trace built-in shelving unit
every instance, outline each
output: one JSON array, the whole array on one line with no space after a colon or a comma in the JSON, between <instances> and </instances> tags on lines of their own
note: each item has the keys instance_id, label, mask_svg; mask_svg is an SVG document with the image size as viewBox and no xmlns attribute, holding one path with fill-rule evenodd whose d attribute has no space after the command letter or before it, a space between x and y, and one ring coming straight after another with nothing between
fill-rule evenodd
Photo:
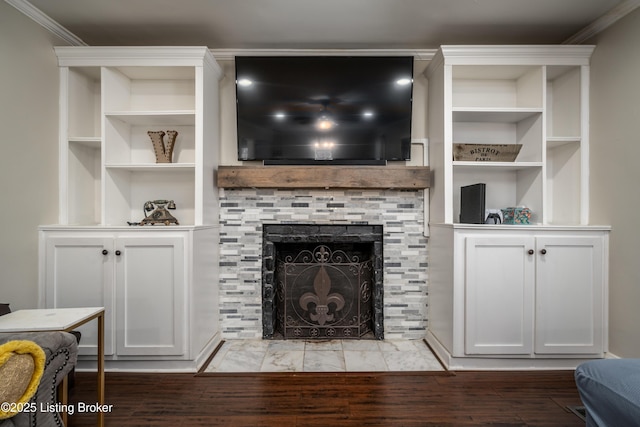
<instances>
[{"instance_id":1,"label":"built-in shelving unit","mask_svg":"<svg viewBox=\"0 0 640 427\"><path fill-rule=\"evenodd\" d=\"M587 160L588 150L588 64L592 46L443 46L427 69L430 85L430 162L435 176L443 186L433 191L431 218L444 223L457 223L459 216L459 190L461 186L482 182L487 184L486 208L498 209L510 206L527 206L533 211L533 222L541 224L588 224ZM502 144L522 144L521 150L514 162L505 163L463 162L453 160L452 150L455 143Z\"/></svg>"},{"instance_id":2,"label":"built-in shelving unit","mask_svg":"<svg viewBox=\"0 0 640 427\"><path fill-rule=\"evenodd\" d=\"M604 357L607 351L608 226L590 226L588 213L589 121L589 59L594 46L442 46L426 70L429 81L429 158L434 184L430 189L430 246L429 329L426 339L450 369L569 368L584 360ZM486 183L485 207L490 210L523 205L532 211L531 225L477 224L460 224L460 187L477 183ZM521 144L520 152L513 162L489 161L454 161L453 156L455 143L476 144Z\"/></svg>"},{"instance_id":3,"label":"built-in shelving unit","mask_svg":"<svg viewBox=\"0 0 640 427\"><path fill-rule=\"evenodd\" d=\"M204 57L205 48L186 48L187 54L179 53L180 48L150 48L146 51L135 48L141 55L136 58L128 57L115 48L95 49L90 58L82 58L76 50L58 47L64 106L61 118L61 160L60 224L119 226L141 220L141 208L146 200L161 199L174 200L177 207L176 214L183 225L205 225L215 222L214 216L205 217L203 206L212 204L209 199L215 198L214 189L207 185L212 182L218 150L205 145L204 131L214 119L203 115L203 74L208 69L195 66L194 57ZM157 163L150 138L146 132L151 130L174 130L178 132L172 164ZM176 55L178 59L172 62L171 55Z\"/></svg>"},{"instance_id":4,"label":"built-in shelving unit","mask_svg":"<svg viewBox=\"0 0 640 427\"><path fill-rule=\"evenodd\" d=\"M218 86L222 72L207 47L61 47L56 49L60 68L59 223L40 227L40 304L44 307L104 306L107 369L197 370L220 340L217 305L216 269L218 205L214 176L219 156L219 117ZM150 213L144 209L145 201L172 200L177 208L169 212L179 221L179 225L169 222L143 226L137 225ZM158 162L148 131L178 131L170 164ZM95 337L90 328L83 331L82 356L95 354Z\"/></svg>"}]
</instances>

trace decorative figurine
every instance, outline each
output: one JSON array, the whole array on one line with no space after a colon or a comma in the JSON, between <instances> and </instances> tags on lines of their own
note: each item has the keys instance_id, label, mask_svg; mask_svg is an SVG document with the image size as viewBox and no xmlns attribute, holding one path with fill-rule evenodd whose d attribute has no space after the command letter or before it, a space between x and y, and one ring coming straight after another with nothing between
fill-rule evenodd
<instances>
[{"instance_id":1,"label":"decorative figurine","mask_svg":"<svg viewBox=\"0 0 640 427\"><path fill-rule=\"evenodd\" d=\"M178 132L174 130L167 130L165 134L169 136L166 145L164 141L165 131L149 131L147 132L152 142L156 158L156 163L172 163L172 159L173 151Z\"/></svg>"},{"instance_id":2,"label":"decorative figurine","mask_svg":"<svg viewBox=\"0 0 640 427\"><path fill-rule=\"evenodd\" d=\"M144 205L144 210L145 218L138 225L150 225L161 224L168 225L172 224L179 225L178 220L170 214L167 209L175 210L176 206L173 200L154 200L152 201L147 201ZM151 212L148 216L147 212Z\"/></svg>"}]
</instances>

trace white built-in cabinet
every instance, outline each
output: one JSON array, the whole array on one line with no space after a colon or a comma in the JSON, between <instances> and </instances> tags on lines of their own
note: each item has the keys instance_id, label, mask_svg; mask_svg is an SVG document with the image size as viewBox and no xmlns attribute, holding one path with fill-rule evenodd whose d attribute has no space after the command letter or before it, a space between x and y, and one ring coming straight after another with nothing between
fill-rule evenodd
<instances>
[{"instance_id":1,"label":"white built-in cabinet","mask_svg":"<svg viewBox=\"0 0 640 427\"><path fill-rule=\"evenodd\" d=\"M560 233L547 230L501 233L480 233L468 230L457 234L458 245L464 245L464 265L459 269L465 272L465 336L464 355L491 354L495 355L516 354L583 354L599 356L603 354L605 283L604 249L605 243L604 234L600 231Z\"/></svg>"},{"instance_id":2,"label":"white built-in cabinet","mask_svg":"<svg viewBox=\"0 0 640 427\"><path fill-rule=\"evenodd\" d=\"M89 306L102 306L106 307L105 326L105 355L130 355L185 356L185 287L188 282L185 269L185 248L190 240L187 233L142 233L85 231L47 230L45 238L45 272L46 292L45 299L50 307ZM82 328L81 354L91 354L96 345L95 328L85 324Z\"/></svg>"},{"instance_id":3,"label":"white built-in cabinet","mask_svg":"<svg viewBox=\"0 0 640 427\"><path fill-rule=\"evenodd\" d=\"M452 369L489 368L572 367L580 360L603 357L607 350L608 227L589 225L589 59L594 46L441 46L425 72L429 80L429 162L433 177L430 193L430 271L428 340ZM460 187L477 183L486 183L486 209L496 209L526 205L532 212L532 225L478 225L460 224ZM523 144L514 162L456 161L452 158L454 143Z\"/></svg>"},{"instance_id":4,"label":"white built-in cabinet","mask_svg":"<svg viewBox=\"0 0 640 427\"><path fill-rule=\"evenodd\" d=\"M191 370L203 362L220 339L217 309L216 259L218 226L217 193L213 179L219 156L219 118L218 83L222 72L206 47L56 47L60 69L59 223L40 227L40 271L41 305L47 307L102 306L106 307L105 338L107 368ZM150 200L173 200L177 208L170 213L179 220L179 225L129 226L145 218L144 203ZM158 163L148 131L176 130L178 134L171 163ZM95 354L96 337L89 324L83 331L80 354Z\"/></svg>"},{"instance_id":5,"label":"white built-in cabinet","mask_svg":"<svg viewBox=\"0 0 640 427\"><path fill-rule=\"evenodd\" d=\"M534 238L521 236L509 237L470 237L465 238L464 264L461 268L466 272L465 295L465 310L464 323L465 333L464 354L531 354L533 345L533 305L535 285L535 253L528 256L528 251L535 247Z\"/></svg>"},{"instance_id":6,"label":"white built-in cabinet","mask_svg":"<svg viewBox=\"0 0 640 427\"><path fill-rule=\"evenodd\" d=\"M47 231L41 231L41 281L44 285L44 294L45 307L61 308L68 307L105 307L105 331L104 335L105 355L110 356L114 354L113 306L114 300L114 275L115 271L112 260L114 255L114 240L106 234L68 233L54 233ZM97 342L97 331L94 325L88 324L78 328L82 334L80 354L96 354Z\"/></svg>"}]
</instances>

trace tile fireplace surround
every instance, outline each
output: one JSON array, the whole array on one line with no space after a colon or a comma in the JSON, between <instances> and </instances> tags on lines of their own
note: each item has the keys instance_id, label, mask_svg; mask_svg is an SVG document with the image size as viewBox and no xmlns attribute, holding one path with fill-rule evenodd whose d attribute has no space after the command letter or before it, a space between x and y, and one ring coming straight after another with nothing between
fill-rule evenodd
<instances>
[{"instance_id":1,"label":"tile fireplace surround","mask_svg":"<svg viewBox=\"0 0 640 427\"><path fill-rule=\"evenodd\" d=\"M383 226L384 281L384 339L420 339L424 337L427 325L427 239L424 235L423 192L419 190L298 190L256 189L220 189L220 306L222 335L223 339L258 339L262 337L262 224L366 224Z\"/></svg>"}]
</instances>

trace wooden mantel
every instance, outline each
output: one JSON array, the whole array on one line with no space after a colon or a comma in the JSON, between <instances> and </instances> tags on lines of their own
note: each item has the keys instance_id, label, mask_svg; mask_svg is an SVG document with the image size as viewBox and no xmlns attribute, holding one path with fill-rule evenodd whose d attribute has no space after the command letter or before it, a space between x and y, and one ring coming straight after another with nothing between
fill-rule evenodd
<instances>
[{"instance_id":1,"label":"wooden mantel","mask_svg":"<svg viewBox=\"0 0 640 427\"><path fill-rule=\"evenodd\" d=\"M226 166L219 166L217 174L217 186L223 188L321 188L326 189L333 188L356 189L423 189L429 187L430 172L428 167L410 166L405 167L391 166Z\"/></svg>"}]
</instances>

